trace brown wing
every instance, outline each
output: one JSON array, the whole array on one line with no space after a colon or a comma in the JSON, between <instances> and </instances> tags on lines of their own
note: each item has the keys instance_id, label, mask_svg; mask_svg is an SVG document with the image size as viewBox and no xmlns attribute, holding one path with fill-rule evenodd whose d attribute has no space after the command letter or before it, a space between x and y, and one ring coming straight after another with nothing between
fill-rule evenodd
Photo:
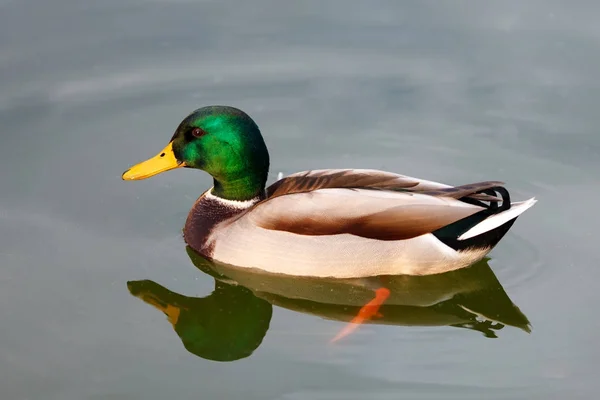
<instances>
[{"instance_id":1,"label":"brown wing","mask_svg":"<svg viewBox=\"0 0 600 400\"><path fill-rule=\"evenodd\" d=\"M491 181L476 183L454 187L436 182L428 181L383 171L354 169L329 169L300 172L281 179L267 188L267 198L272 198L284 195L307 192L327 188L362 188L397 191L416 192L438 197L449 197L457 199L467 197L475 200L496 202L502 200L497 197L487 194L478 192L498 186L503 186L503 182Z\"/></svg>"},{"instance_id":2,"label":"brown wing","mask_svg":"<svg viewBox=\"0 0 600 400\"><path fill-rule=\"evenodd\" d=\"M456 199L460 199L466 197L483 201L491 201L496 202L501 200L499 197L479 192L505 185L503 182L495 181L484 181L486 182L481 182L464 185L433 190L423 190L418 192L420 193L432 196L443 197L448 197Z\"/></svg>"},{"instance_id":3,"label":"brown wing","mask_svg":"<svg viewBox=\"0 0 600 400\"><path fill-rule=\"evenodd\" d=\"M324 188L370 188L391 189L410 188L418 185L420 181L407 177L382 171L345 169L337 170L330 169L326 170L319 170L299 172L283 178L267 188L267 197L271 198L283 195L297 193L308 192Z\"/></svg>"},{"instance_id":4,"label":"brown wing","mask_svg":"<svg viewBox=\"0 0 600 400\"><path fill-rule=\"evenodd\" d=\"M375 191L367 189L320 189L312 192L292 194L269 199L256 205L247 215L252 223L261 228L312 236L341 234L345 233L373 239L386 240L402 240L428 233L485 209L446 197L436 197L415 193L387 191Z\"/></svg>"}]
</instances>

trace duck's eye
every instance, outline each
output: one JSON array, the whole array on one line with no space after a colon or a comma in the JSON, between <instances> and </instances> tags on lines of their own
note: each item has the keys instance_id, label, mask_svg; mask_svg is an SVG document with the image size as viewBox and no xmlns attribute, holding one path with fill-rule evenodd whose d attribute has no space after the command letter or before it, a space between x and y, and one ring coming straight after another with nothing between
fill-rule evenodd
<instances>
[{"instance_id":1,"label":"duck's eye","mask_svg":"<svg viewBox=\"0 0 600 400\"><path fill-rule=\"evenodd\" d=\"M206 132L200 128L194 128L192 131L192 135L195 137L200 137L206 134Z\"/></svg>"}]
</instances>

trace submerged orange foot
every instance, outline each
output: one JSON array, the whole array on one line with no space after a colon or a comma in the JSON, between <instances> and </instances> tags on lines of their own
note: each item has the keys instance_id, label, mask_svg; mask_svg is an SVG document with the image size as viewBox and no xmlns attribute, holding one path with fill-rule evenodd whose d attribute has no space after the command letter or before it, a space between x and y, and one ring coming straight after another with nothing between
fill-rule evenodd
<instances>
[{"instance_id":1,"label":"submerged orange foot","mask_svg":"<svg viewBox=\"0 0 600 400\"><path fill-rule=\"evenodd\" d=\"M375 290L375 298L363 306L358 313L329 343L333 343L354 332L361 324L375 317L379 317L383 316L379 312L380 308L390 295L390 290L386 288L380 288Z\"/></svg>"}]
</instances>

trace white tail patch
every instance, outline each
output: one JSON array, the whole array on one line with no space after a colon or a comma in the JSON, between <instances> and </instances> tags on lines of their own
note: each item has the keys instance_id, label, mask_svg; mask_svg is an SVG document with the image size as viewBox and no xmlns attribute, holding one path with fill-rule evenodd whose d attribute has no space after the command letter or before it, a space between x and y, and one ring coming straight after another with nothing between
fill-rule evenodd
<instances>
[{"instance_id":1,"label":"white tail patch","mask_svg":"<svg viewBox=\"0 0 600 400\"><path fill-rule=\"evenodd\" d=\"M511 203L511 207L507 210L491 216L473 227L458 237L458 240L465 240L476 236L494 229L513 219L521 214L534 205L538 201L534 198L521 202Z\"/></svg>"}]
</instances>

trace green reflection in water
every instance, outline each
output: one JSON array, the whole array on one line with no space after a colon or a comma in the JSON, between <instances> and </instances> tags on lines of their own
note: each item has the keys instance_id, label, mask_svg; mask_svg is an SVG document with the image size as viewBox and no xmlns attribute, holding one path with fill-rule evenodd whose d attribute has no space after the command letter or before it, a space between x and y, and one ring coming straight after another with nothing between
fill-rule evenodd
<instances>
[{"instance_id":1,"label":"green reflection in water","mask_svg":"<svg viewBox=\"0 0 600 400\"><path fill-rule=\"evenodd\" d=\"M273 305L295 311L337 321L350 322L364 305L373 299L373 290L383 286L390 290L390 296L379 310L380 315L364 323L406 326L450 326L478 331L489 338L496 338L498 330L510 325L530 333L530 324L527 318L510 299L488 264L489 259L485 259L467 268L436 275L420 276L392 276L356 279L301 278L267 273L209 261L186 246L188 255L195 266L215 279L215 291L203 298L189 297L173 292L150 280L130 281L128 285L130 293L164 312L188 351L202 358L218 361L233 361L250 356L261 344L269 328Z\"/></svg>"}]
</instances>

